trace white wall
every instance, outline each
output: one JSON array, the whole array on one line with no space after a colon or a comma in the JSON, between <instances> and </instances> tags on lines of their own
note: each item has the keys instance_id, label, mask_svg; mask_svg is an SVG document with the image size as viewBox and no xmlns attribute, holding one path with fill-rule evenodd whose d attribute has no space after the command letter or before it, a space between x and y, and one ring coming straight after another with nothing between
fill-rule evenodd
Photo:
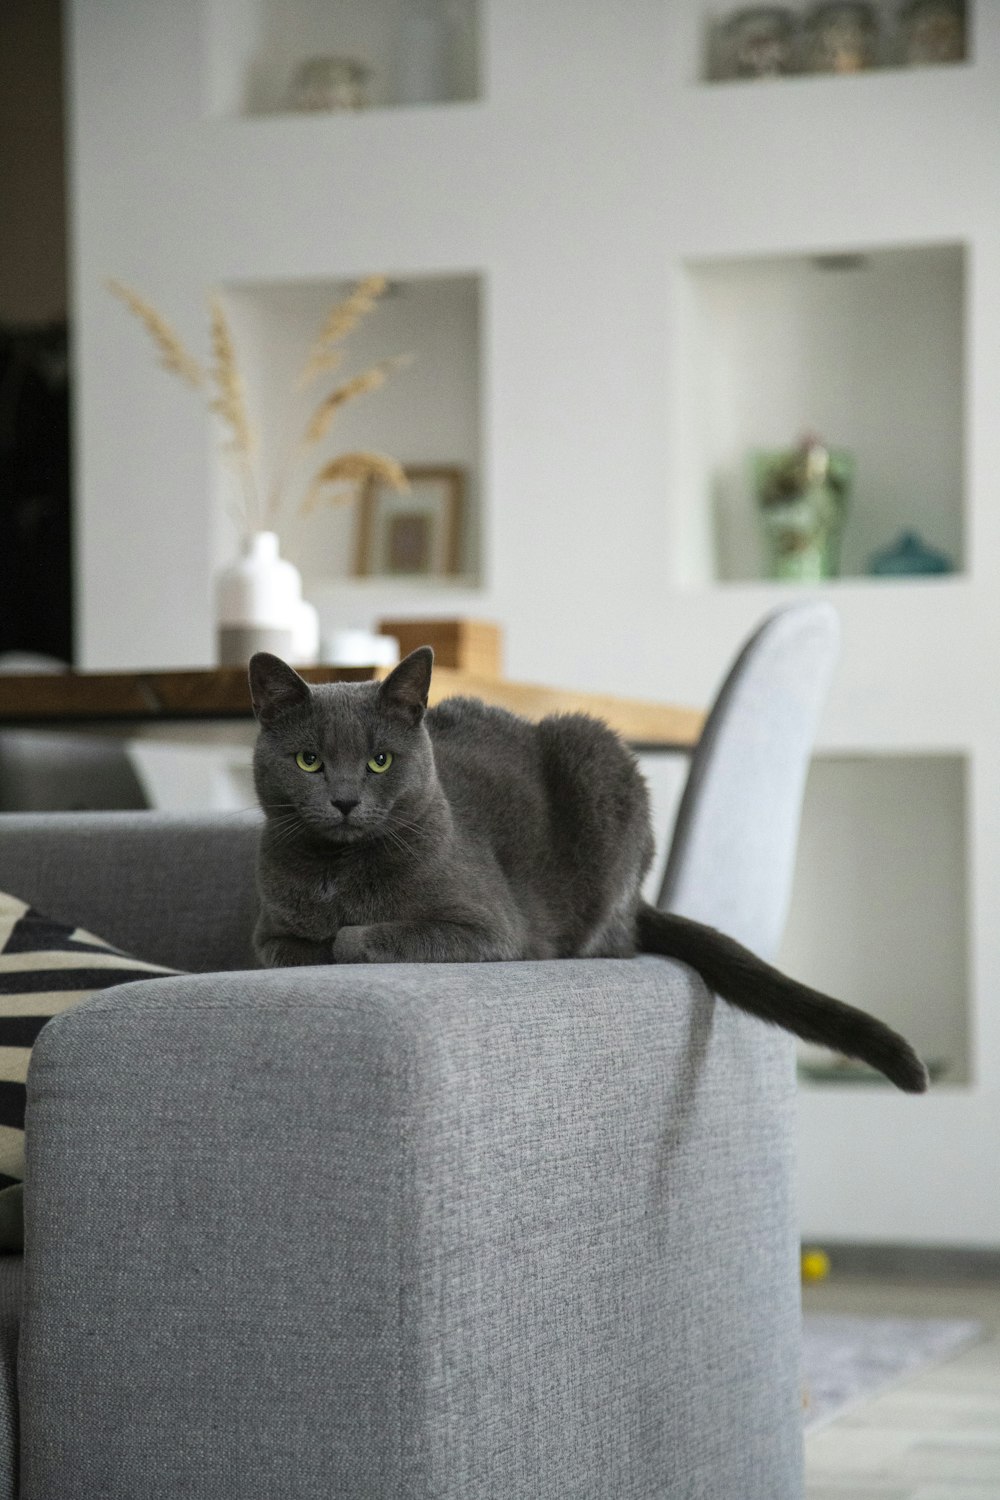
<instances>
[{"instance_id":1,"label":"white wall","mask_svg":"<svg viewBox=\"0 0 1000 1500\"><path fill-rule=\"evenodd\" d=\"M326 119L227 117L236 93L219 55L257 45L243 0L72 0L74 292L78 315L81 664L92 667L195 665L213 660L210 578L227 545L215 509L209 435L186 394L153 365L139 332L101 288L110 274L140 284L197 342L207 286L340 280L380 269L399 277L477 276L482 289L480 462L483 504L483 589L390 602L394 610L480 614L505 626L510 676L663 699L705 703L736 646L763 612L790 595L755 582L713 585L711 571L689 559L692 516L704 502L688 438L690 265L831 250L941 244L968 247L964 298L961 532L967 571L935 584L897 588L844 581L828 587L844 618L844 655L820 736L824 754L958 756L968 767L961 846L967 866L968 1016L974 1082L923 1101L821 1090L803 1094L803 1223L813 1234L1000 1244L1000 928L1000 712L1000 509L995 500L1000 461L1000 116L1000 6L978 5L973 67L745 87L698 87L701 5L660 0L497 0L482 7L484 99L477 103ZM851 904L829 893L829 926L850 944ZM334 586L320 603L331 620L340 606Z\"/></svg>"}]
</instances>

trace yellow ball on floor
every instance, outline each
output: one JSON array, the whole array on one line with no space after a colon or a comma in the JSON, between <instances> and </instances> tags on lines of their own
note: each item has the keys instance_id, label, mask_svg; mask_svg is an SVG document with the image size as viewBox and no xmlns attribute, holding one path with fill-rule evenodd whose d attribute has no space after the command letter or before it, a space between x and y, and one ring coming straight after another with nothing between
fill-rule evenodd
<instances>
[{"instance_id":1,"label":"yellow ball on floor","mask_svg":"<svg viewBox=\"0 0 1000 1500\"><path fill-rule=\"evenodd\" d=\"M808 1282L824 1280L830 1272L830 1261L828 1256L823 1250L814 1248L803 1251L801 1257L801 1272L802 1280Z\"/></svg>"}]
</instances>

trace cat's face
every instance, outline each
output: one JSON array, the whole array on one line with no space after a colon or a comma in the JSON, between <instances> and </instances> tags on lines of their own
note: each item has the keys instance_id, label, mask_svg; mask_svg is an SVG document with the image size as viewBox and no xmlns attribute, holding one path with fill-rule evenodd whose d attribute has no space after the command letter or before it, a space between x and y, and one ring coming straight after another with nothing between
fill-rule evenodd
<instances>
[{"instance_id":1,"label":"cat's face","mask_svg":"<svg viewBox=\"0 0 1000 1500\"><path fill-rule=\"evenodd\" d=\"M255 783L261 807L279 830L286 825L290 835L303 826L312 837L337 845L357 843L378 835L406 839L407 820L436 781L431 743L423 721L433 657L430 648L421 648L406 658L382 684L334 684L311 687L281 660L264 652L255 655L250 664L251 693L260 728L254 756Z\"/></svg>"}]
</instances>

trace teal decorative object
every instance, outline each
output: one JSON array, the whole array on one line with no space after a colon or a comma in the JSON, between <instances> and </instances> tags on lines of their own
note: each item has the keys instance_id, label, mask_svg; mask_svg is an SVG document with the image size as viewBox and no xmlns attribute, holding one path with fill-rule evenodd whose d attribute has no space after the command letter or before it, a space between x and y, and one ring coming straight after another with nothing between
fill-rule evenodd
<instances>
[{"instance_id":1,"label":"teal decorative object","mask_svg":"<svg viewBox=\"0 0 1000 1500\"><path fill-rule=\"evenodd\" d=\"M809 435L795 449L759 450L752 454L753 482L767 545L769 578L813 582L839 575L841 538L854 472L854 457L845 451L829 450L817 437Z\"/></svg>"},{"instance_id":2,"label":"teal decorative object","mask_svg":"<svg viewBox=\"0 0 1000 1500\"><path fill-rule=\"evenodd\" d=\"M871 575L888 577L897 576L938 575L954 572L954 564L945 554L934 549L925 543L915 530L904 530L892 545L872 555L869 566Z\"/></svg>"}]
</instances>

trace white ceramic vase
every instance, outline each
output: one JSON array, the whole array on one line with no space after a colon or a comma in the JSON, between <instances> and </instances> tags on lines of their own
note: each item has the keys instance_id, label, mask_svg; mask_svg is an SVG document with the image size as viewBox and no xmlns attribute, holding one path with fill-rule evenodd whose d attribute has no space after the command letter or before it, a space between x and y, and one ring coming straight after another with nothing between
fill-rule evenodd
<instances>
[{"instance_id":1,"label":"white ceramic vase","mask_svg":"<svg viewBox=\"0 0 1000 1500\"><path fill-rule=\"evenodd\" d=\"M315 608L303 599L301 574L293 564L280 557L278 535L272 531L254 532L245 543L242 557L219 574L216 581L219 663L224 666L243 666L256 651L267 650L297 666L316 664L319 646L319 620Z\"/></svg>"}]
</instances>

